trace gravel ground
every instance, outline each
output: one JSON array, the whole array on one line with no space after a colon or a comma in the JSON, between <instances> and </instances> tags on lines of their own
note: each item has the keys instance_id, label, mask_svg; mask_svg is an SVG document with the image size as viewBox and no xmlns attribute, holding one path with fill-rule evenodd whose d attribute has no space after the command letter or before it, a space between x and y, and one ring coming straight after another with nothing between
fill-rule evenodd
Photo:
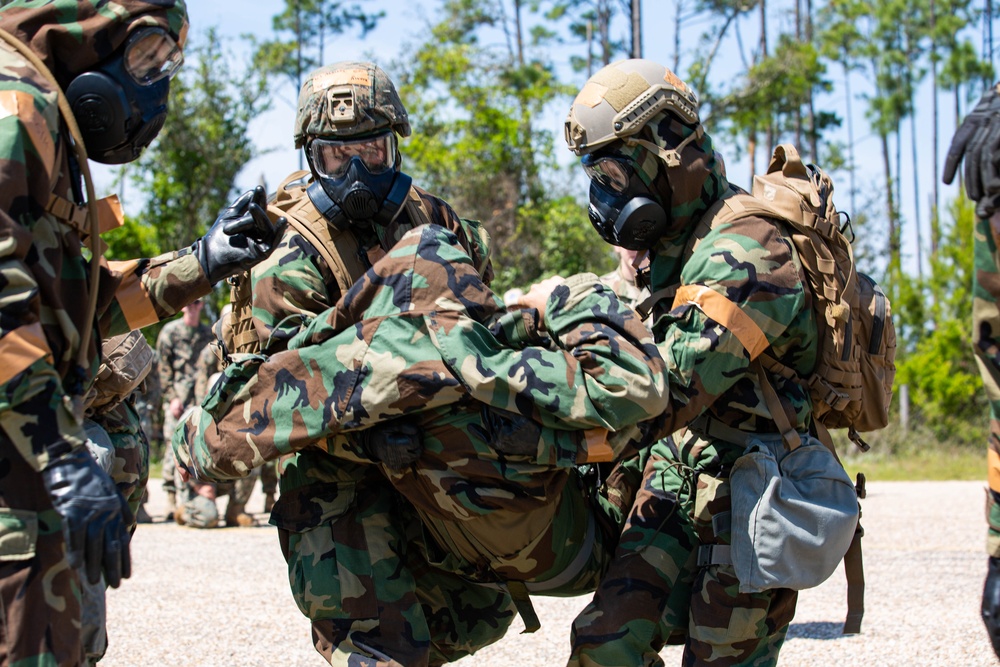
<instances>
[{"instance_id":1,"label":"gravel ground","mask_svg":"<svg viewBox=\"0 0 1000 667\"><path fill-rule=\"evenodd\" d=\"M863 664L867 667L955 665L965 667L998 665L985 634L978 611L986 564L983 484L975 482L870 483L864 506L864 552L867 582L864 633L850 637L839 636L846 605L846 588L841 571L820 587L801 592L797 613L781 655L780 665L799 667ZM178 665L214 667L245 666L316 666L326 664L311 647L308 623L292 602L274 529L258 513L260 528L193 530L166 523L140 524L132 545L133 575L120 589L108 592L110 647L101 667ZM588 600L535 597L533 601L543 627L533 635L520 635L523 626L517 618L506 638L455 665L535 666L563 664L568 654L569 622ZM164 498L158 479L151 482L149 510L157 521L163 516ZM679 665L681 649L671 646L661 653L667 665ZM250 510L263 508L259 488L250 502Z\"/></svg>"}]
</instances>

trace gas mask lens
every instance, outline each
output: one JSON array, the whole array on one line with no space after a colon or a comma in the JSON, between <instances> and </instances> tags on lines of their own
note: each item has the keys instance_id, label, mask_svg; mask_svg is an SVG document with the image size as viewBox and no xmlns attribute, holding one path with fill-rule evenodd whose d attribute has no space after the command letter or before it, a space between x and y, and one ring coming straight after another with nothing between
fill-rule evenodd
<instances>
[{"instance_id":1,"label":"gas mask lens","mask_svg":"<svg viewBox=\"0 0 1000 667\"><path fill-rule=\"evenodd\" d=\"M359 157L367 169L374 176L394 167L396 158L396 145L394 133L390 131L373 137L347 140L336 140L317 138L312 140L309 148L313 164L319 175L334 178L342 177L347 171L350 162L353 157Z\"/></svg>"},{"instance_id":2,"label":"gas mask lens","mask_svg":"<svg viewBox=\"0 0 1000 667\"><path fill-rule=\"evenodd\" d=\"M585 172L592 181L611 193L618 194L624 193L630 182L630 168L626 162L620 159L605 157L593 158L588 155L583 158L582 162Z\"/></svg>"},{"instance_id":3,"label":"gas mask lens","mask_svg":"<svg viewBox=\"0 0 1000 667\"><path fill-rule=\"evenodd\" d=\"M168 77L172 78L183 63L183 53L172 37L161 28L149 28L138 31L130 40L125 50L124 61L126 71L139 85L149 85Z\"/></svg>"}]
</instances>

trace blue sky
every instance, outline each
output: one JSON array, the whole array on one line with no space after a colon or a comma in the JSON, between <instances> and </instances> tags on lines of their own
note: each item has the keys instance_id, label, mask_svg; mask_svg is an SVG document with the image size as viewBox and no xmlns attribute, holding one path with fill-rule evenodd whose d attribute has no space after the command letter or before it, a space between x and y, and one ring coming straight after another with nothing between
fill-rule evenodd
<instances>
[{"instance_id":1,"label":"blue sky","mask_svg":"<svg viewBox=\"0 0 1000 667\"><path fill-rule=\"evenodd\" d=\"M364 8L385 10L386 16L363 41L354 34L339 36L328 52L328 61L360 58L386 63L399 55L402 44L422 40L428 26L436 17L437 0L364 0ZM291 131L297 92L284 82L272 110L258 118L250 127L251 137L266 154L248 164L236 180L240 191L253 187L263 178L271 189L298 167L298 153L292 148ZM200 39L208 28L215 26L236 55L246 51L241 35L250 33L264 39L271 35L271 18L283 5L283 0L188 0L193 39ZM667 64L674 58L673 17L676 3L663 0L643 0L644 24L644 57ZM875 189L881 181L881 156L877 137L867 134L867 125L862 116L864 103L856 100L854 124L856 129L859 188ZM931 191L931 147L926 139L930 136L930 100L919 106L918 122L924 143L918 144L918 158L922 164L922 224L928 227L926 201ZM738 160L720 139L716 144L726 157L730 179L745 187L749 186L750 167L745 158ZM908 142L909 128L905 126L903 151L904 190L902 198L904 216L912 220L914 194L906 184L910 170L912 152ZM704 21L691 23L682 40L681 76L686 71L700 34L707 27ZM943 161L953 127L951 104L942 100L939 159ZM840 71L832 71L827 74L835 83L836 93L822 101L839 114L844 114L843 85ZM554 105L540 121L549 124L557 137L561 136L561 124L570 103L567 99L562 105ZM720 53L713 68L714 77L725 77L725 64L740 58L730 45ZM99 191L110 189L111 176L108 170L97 166L95 174ZM840 208L847 208L847 174L838 177L838 200ZM752 43L754 17L743 21L743 44ZM124 203L127 212L136 213L142 204L126 190ZM557 64L578 84L583 84L584 74L570 74L568 62ZM915 253L915 234L904 240L904 252ZM956 189L942 186L942 204L955 195ZM766 168L766 155L758 155L757 171ZM851 82L857 92L865 84L858 76ZM572 161L572 156L567 150L563 157L567 163ZM581 195L586 190L581 180Z\"/></svg>"}]
</instances>

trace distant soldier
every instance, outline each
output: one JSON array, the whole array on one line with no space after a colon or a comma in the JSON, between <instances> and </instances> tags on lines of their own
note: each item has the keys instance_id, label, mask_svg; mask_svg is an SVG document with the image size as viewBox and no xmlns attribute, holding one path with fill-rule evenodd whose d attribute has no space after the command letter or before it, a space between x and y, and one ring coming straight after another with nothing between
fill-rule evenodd
<instances>
[{"instance_id":1,"label":"distant soldier","mask_svg":"<svg viewBox=\"0 0 1000 667\"><path fill-rule=\"evenodd\" d=\"M170 442L177 420L188 406L194 405L195 397L196 363L201 352L213 339L211 328L201 321L202 301L198 299L182 309L183 316L164 325L158 336L156 347L163 408L163 436L165 444ZM163 487L167 494L167 520L174 518L178 492L174 461L170 448L166 446L162 466Z\"/></svg>"},{"instance_id":2,"label":"distant soldier","mask_svg":"<svg viewBox=\"0 0 1000 667\"><path fill-rule=\"evenodd\" d=\"M987 445L988 472L987 533L988 572L982 598L982 616L995 652L1000 658L1000 177L997 164L1000 159L1000 82L986 91L977 105L966 117L956 131L947 154L943 177L944 183L951 183L964 156L965 162L965 189L969 197L976 205L977 222L974 235L974 264L972 341L983 382L990 404L990 432Z\"/></svg>"}]
</instances>

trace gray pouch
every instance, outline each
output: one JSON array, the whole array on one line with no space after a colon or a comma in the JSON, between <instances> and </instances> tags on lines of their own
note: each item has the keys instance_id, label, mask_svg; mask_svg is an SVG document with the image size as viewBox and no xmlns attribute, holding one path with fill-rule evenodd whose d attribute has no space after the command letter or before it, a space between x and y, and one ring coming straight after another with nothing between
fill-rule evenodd
<instances>
[{"instance_id":1,"label":"gray pouch","mask_svg":"<svg viewBox=\"0 0 1000 667\"><path fill-rule=\"evenodd\" d=\"M791 451L786 450L780 438L753 438L741 457L735 462L730 478L732 510L732 560L741 593L751 593L773 588L805 589L819 585L831 575L849 548L859 520L859 507L855 488L846 472L830 450L817 439L804 435L800 446Z\"/></svg>"}]
</instances>

